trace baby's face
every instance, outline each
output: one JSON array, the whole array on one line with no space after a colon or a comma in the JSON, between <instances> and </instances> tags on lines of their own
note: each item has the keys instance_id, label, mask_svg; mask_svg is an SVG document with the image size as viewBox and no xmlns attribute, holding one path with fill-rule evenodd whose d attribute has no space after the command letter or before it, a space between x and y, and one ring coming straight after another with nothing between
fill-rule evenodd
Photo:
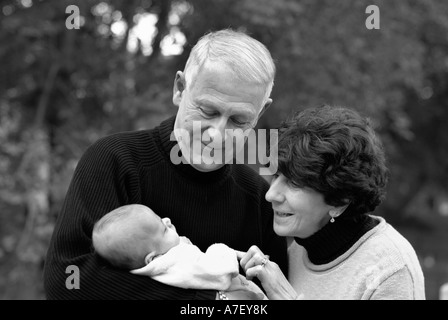
<instances>
[{"instance_id":1,"label":"baby's face","mask_svg":"<svg viewBox=\"0 0 448 320\"><path fill-rule=\"evenodd\" d=\"M158 254L163 254L167 252L167 251L180 243L180 238L177 232L175 226L171 222L170 218L166 218L160 219L159 217L159 224L158 222L157 232L154 239L158 239Z\"/></svg>"},{"instance_id":2,"label":"baby's face","mask_svg":"<svg viewBox=\"0 0 448 320\"><path fill-rule=\"evenodd\" d=\"M148 233L150 236L150 240L152 249L158 256L167 252L167 251L180 243L180 238L174 226L171 222L169 218L164 218L162 219L150 210L145 216L145 223L148 228Z\"/></svg>"}]
</instances>

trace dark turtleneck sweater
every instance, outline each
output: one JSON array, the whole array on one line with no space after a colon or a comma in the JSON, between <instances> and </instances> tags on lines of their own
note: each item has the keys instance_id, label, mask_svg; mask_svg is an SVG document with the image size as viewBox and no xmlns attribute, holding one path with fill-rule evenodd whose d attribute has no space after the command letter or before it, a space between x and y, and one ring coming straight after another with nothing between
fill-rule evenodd
<instances>
[{"instance_id":1,"label":"dark turtleneck sweater","mask_svg":"<svg viewBox=\"0 0 448 320\"><path fill-rule=\"evenodd\" d=\"M170 140L175 118L171 117L154 129L119 133L101 139L88 148L76 168L53 234L45 262L44 277L45 290L48 299L155 299L159 300L196 299L214 299L217 292L209 290L182 289L169 286L146 277L133 275L127 271L112 268L94 253L91 247L91 236L94 223L108 212L122 205L136 203L146 205L161 217L169 217L181 236L186 236L204 252L212 243L223 243L234 249L245 251L252 245L257 245L275 261L279 264L283 271L287 272L286 240L273 233L273 214L271 206L264 198L269 186L265 180L246 165L226 165L215 171L206 173L198 171L187 164L174 165L170 159L170 151L177 142ZM66 281L70 274L65 271L70 264L79 267L79 289L67 289Z\"/></svg>"},{"instance_id":2,"label":"dark turtleneck sweater","mask_svg":"<svg viewBox=\"0 0 448 320\"><path fill-rule=\"evenodd\" d=\"M367 215L361 215L355 219L342 217L336 218L334 223L328 223L321 229L309 237L304 239L298 238L294 238L297 243L305 248L310 262L316 265L321 265L331 262L344 253L351 247L367 232L376 226L380 222Z\"/></svg>"}]
</instances>

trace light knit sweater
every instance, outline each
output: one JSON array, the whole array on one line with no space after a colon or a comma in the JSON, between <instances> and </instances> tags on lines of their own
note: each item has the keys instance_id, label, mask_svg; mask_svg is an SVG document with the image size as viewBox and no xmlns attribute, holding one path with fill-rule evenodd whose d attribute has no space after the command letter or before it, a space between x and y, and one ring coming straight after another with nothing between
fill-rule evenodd
<instances>
[{"instance_id":1,"label":"light knit sweater","mask_svg":"<svg viewBox=\"0 0 448 320\"><path fill-rule=\"evenodd\" d=\"M292 240L288 247L289 265L289 280L301 299L310 300L408 300L425 300L424 276L418 258L412 246L406 239L381 217L371 216L380 221L378 225L366 233L346 252L331 262L321 265L315 265L310 262L306 250Z\"/></svg>"}]
</instances>

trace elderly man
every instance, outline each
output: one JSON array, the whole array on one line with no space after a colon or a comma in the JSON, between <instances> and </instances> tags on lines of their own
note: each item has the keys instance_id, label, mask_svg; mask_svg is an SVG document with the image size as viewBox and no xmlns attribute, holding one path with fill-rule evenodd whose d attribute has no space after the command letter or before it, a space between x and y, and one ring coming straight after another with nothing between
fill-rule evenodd
<instances>
[{"instance_id":1,"label":"elderly man","mask_svg":"<svg viewBox=\"0 0 448 320\"><path fill-rule=\"evenodd\" d=\"M111 267L93 252L91 236L94 223L110 210L126 204L141 204L149 206L156 212L171 219L180 233L186 236L202 250L219 241L239 251L246 251L253 245L257 245L286 271L286 242L273 232L273 210L264 197L269 186L259 174L243 164L226 163L229 153L235 154L238 150L225 142L229 131L237 129L245 130L254 128L259 118L272 101L269 97L273 86L275 67L270 54L263 44L243 33L230 30L222 30L204 35L193 48L184 70L176 73L173 92L173 103L179 108L176 115L164 121L155 129L118 133L101 139L88 148L78 164L57 222L47 255L44 274L45 289L48 299L212 299L224 296L212 290L190 290L173 287ZM69 274L64 273L70 265L79 269L79 289L66 285ZM245 298L229 291L228 298ZM173 155L179 155L183 161L175 161ZM215 144L213 150L208 150L210 142ZM222 157L214 157L217 151L222 152ZM212 162L206 155L213 156Z\"/></svg>"}]
</instances>

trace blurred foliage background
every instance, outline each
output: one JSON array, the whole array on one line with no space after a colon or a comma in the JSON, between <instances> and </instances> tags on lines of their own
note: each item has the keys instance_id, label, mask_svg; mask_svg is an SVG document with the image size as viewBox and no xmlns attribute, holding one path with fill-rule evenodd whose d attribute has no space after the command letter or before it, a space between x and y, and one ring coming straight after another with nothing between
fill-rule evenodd
<instances>
[{"instance_id":1,"label":"blurred foliage background","mask_svg":"<svg viewBox=\"0 0 448 320\"><path fill-rule=\"evenodd\" d=\"M75 167L84 150L98 138L118 131L151 128L175 112L171 97L175 71L182 70L193 44L206 32L227 27L244 30L267 46L275 59L278 71L272 96L274 103L259 122L258 128L274 128L291 113L311 105L326 103L353 107L371 118L385 143L392 175L386 201L377 212L404 234L415 247L425 273L427 299L439 299L439 287L448 280L448 31L448 2L441 0L414 0L392 1L356 0L341 1L319 0L111 0L1 0L0 5L0 299L43 299L42 268L51 233ZM366 7L373 4L380 8L380 29L367 30L365 24L367 18ZM65 21L73 22L65 9L76 4L81 14L79 29L68 29Z\"/></svg>"}]
</instances>

